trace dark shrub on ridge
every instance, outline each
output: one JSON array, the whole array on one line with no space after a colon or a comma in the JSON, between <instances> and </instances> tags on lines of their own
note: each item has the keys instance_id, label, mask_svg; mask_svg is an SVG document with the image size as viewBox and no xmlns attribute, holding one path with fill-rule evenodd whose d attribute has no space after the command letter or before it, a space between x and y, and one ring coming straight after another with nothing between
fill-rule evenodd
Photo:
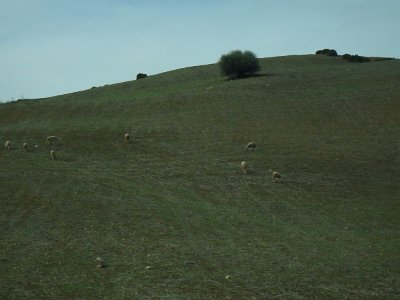
<instances>
[{"instance_id":1,"label":"dark shrub on ridge","mask_svg":"<svg viewBox=\"0 0 400 300\"><path fill-rule=\"evenodd\" d=\"M148 77L147 76L147 74L142 73L138 73L136 77L136 79L140 79Z\"/></svg>"},{"instance_id":2,"label":"dark shrub on ridge","mask_svg":"<svg viewBox=\"0 0 400 300\"><path fill-rule=\"evenodd\" d=\"M254 74L260 70L260 66L259 61L255 54L250 51L244 51L236 50L226 54L222 55L218 63L223 74L228 76L232 78L234 77L241 78Z\"/></svg>"},{"instance_id":3,"label":"dark shrub on ridge","mask_svg":"<svg viewBox=\"0 0 400 300\"><path fill-rule=\"evenodd\" d=\"M351 62L358 62L360 63L365 62L369 62L371 61L370 58L362 56L356 55L358 54L354 55L349 55L348 53L345 57L345 55L343 55L343 59L345 59Z\"/></svg>"},{"instance_id":4,"label":"dark shrub on ridge","mask_svg":"<svg viewBox=\"0 0 400 300\"><path fill-rule=\"evenodd\" d=\"M332 50L330 49L329 49L325 48L327 49L317 50L315 54L326 54L330 51Z\"/></svg>"},{"instance_id":5,"label":"dark shrub on ridge","mask_svg":"<svg viewBox=\"0 0 400 300\"><path fill-rule=\"evenodd\" d=\"M328 56L337 56L337 54L336 50L332 49L330 50L325 54Z\"/></svg>"}]
</instances>

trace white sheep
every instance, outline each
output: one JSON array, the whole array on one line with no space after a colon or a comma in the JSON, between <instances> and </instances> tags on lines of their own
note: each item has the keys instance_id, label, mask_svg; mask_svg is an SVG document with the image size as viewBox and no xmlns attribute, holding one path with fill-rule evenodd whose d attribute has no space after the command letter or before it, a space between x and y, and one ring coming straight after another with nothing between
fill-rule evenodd
<instances>
[{"instance_id":1,"label":"white sheep","mask_svg":"<svg viewBox=\"0 0 400 300\"><path fill-rule=\"evenodd\" d=\"M125 133L124 137L125 141L127 141L128 142L130 138L130 135L127 133Z\"/></svg>"},{"instance_id":2,"label":"white sheep","mask_svg":"<svg viewBox=\"0 0 400 300\"><path fill-rule=\"evenodd\" d=\"M29 147L27 143L23 143L22 148L23 146L23 150L26 152L29 152Z\"/></svg>"},{"instance_id":3,"label":"white sheep","mask_svg":"<svg viewBox=\"0 0 400 300\"><path fill-rule=\"evenodd\" d=\"M46 141L48 145L52 143L57 141L61 141L61 139L59 137L55 136L48 136L46 139Z\"/></svg>"},{"instance_id":4,"label":"white sheep","mask_svg":"<svg viewBox=\"0 0 400 300\"><path fill-rule=\"evenodd\" d=\"M106 264L103 258L99 257L96 257L95 262L96 260L96 264L98 268L105 268L106 266Z\"/></svg>"},{"instance_id":5,"label":"white sheep","mask_svg":"<svg viewBox=\"0 0 400 300\"><path fill-rule=\"evenodd\" d=\"M256 148L256 143L254 142L249 142L246 147L247 152L249 149L253 149L255 152Z\"/></svg>"},{"instance_id":6,"label":"white sheep","mask_svg":"<svg viewBox=\"0 0 400 300\"><path fill-rule=\"evenodd\" d=\"M281 174L275 171L272 173L272 178L274 182L282 180L282 178Z\"/></svg>"},{"instance_id":7,"label":"white sheep","mask_svg":"<svg viewBox=\"0 0 400 300\"><path fill-rule=\"evenodd\" d=\"M56 151L55 150L51 150L50 153L50 158L53 160L57 159L56 158Z\"/></svg>"},{"instance_id":8,"label":"white sheep","mask_svg":"<svg viewBox=\"0 0 400 300\"><path fill-rule=\"evenodd\" d=\"M10 150L11 148L11 141L10 140L6 140L4 147L6 150Z\"/></svg>"},{"instance_id":9,"label":"white sheep","mask_svg":"<svg viewBox=\"0 0 400 300\"><path fill-rule=\"evenodd\" d=\"M240 167L241 171L245 174L247 174L247 169L248 167L245 161L242 161Z\"/></svg>"}]
</instances>

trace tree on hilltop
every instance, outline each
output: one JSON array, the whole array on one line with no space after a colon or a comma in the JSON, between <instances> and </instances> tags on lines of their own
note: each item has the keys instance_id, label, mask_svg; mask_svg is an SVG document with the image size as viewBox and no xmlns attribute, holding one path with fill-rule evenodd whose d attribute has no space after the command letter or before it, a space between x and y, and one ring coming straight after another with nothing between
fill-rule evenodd
<instances>
[{"instance_id":1,"label":"tree on hilltop","mask_svg":"<svg viewBox=\"0 0 400 300\"><path fill-rule=\"evenodd\" d=\"M218 63L223 74L228 76L232 78L234 77L241 78L251 75L257 72L261 69L258 59L254 53L250 51L244 51L236 50L226 54L222 55Z\"/></svg>"}]
</instances>

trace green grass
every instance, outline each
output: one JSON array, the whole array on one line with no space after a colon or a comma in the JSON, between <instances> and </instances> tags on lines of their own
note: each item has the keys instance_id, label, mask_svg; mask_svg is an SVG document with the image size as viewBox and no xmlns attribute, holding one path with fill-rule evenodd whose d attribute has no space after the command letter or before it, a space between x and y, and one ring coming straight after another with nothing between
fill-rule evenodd
<instances>
[{"instance_id":1,"label":"green grass","mask_svg":"<svg viewBox=\"0 0 400 300\"><path fill-rule=\"evenodd\" d=\"M354 64L332 57L308 55L261 59L262 76L230 81L220 76L218 66L211 65L188 68L147 77L143 79L46 99L0 104L0 141L10 139L14 145L11 151L0 150L0 299L97 299L396 299L400 294L399 147L400 60ZM45 140L48 135L59 135L63 141L55 146L58 156L56 161L50 160ZM283 182L272 183L270 170L278 170L283 176ZM22 142L41 145L27 154L22 151ZM97 269L94 260L98 256L105 258L108 268ZM249 175L242 175L239 170L242 159L249 164ZM248 141L257 141L257 151L245 151ZM132 139L129 144L123 141L124 132L130 132Z\"/></svg>"}]
</instances>

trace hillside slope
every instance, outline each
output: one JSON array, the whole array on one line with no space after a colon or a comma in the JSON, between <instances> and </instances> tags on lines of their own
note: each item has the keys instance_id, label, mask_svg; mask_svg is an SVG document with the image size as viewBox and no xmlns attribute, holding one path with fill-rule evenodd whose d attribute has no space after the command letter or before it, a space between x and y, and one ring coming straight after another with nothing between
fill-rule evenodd
<instances>
[{"instance_id":1,"label":"hillside slope","mask_svg":"<svg viewBox=\"0 0 400 300\"><path fill-rule=\"evenodd\" d=\"M151 76L141 80L111 85L55 97L0 105L0 141L11 140L14 148L0 151L0 261L0 299L40 298L189 299L360 298L391 298L400 293L399 232L399 143L400 60L356 64L325 56L306 55L261 59L262 75L241 80L227 80L220 76L217 65L193 67ZM62 143L49 147L44 142L47 135L61 136ZM109 266L98 270L93 259L103 256ZM282 182L272 183L271 172L277 170L284 176ZM243 159L249 164L249 174L241 175L239 167ZM40 146L27 153L22 152L22 142ZM245 151L245 145L250 141L257 142L257 151ZM49 148L56 149L58 159L54 162L48 157ZM124 132L129 132L132 138L129 144L123 141Z\"/></svg>"}]
</instances>

